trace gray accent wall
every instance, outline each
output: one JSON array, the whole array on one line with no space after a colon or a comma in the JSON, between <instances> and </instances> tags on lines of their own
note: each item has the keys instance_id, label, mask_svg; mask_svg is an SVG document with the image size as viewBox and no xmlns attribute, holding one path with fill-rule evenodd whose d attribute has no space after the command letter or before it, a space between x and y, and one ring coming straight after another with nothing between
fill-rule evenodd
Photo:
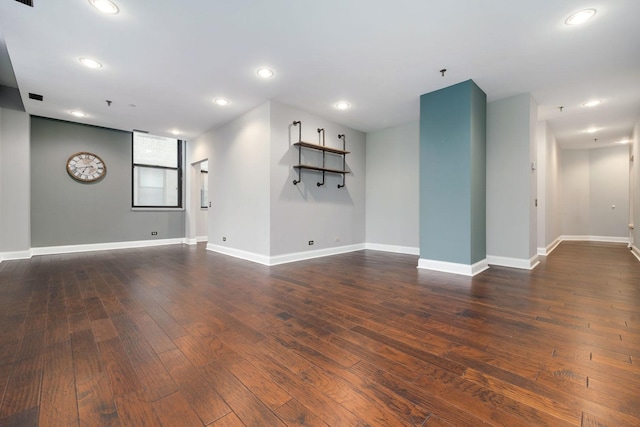
<instances>
[{"instance_id":1,"label":"gray accent wall","mask_svg":"<svg viewBox=\"0 0 640 427\"><path fill-rule=\"evenodd\" d=\"M537 177L530 164L536 160L535 149L536 142L535 133L537 122L535 115L536 107L532 100L531 95L527 93L488 103L487 112L487 256L507 258L527 262L537 255L537 215L535 210L536 186Z\"/></svg>"},{"instance_id":2,"label":"gray accent wall","mask_svg":"<svg viewBox=\"0 0 640 427\"><path fill-rule=\"evenodd\" d=\"M366 243L419 249L419 183L420 171L419 156L420 152L419 141L419 122L416 121L366 134Z\"/></svg>"},{"instance_id":3,"label":"gray accent wall","mask_svg":"<svg viewBox=\"0 0 640 427\"><path fill-rule=\"evenodd\" d=\"M30 116L26 113L14 110L0 108L0 261L3 257L2 253L14 253L8 258L26 256L31 246L30 215L30 199L29 195L30 187L30 153L29 149L30 127Z\"/></svg>"},{"instance_id":4,"label":"gray accent wall","mask_svg":"<svg viewBox=\"0 0 640 427\"><path fill-rule=\"evenodd\" d=\"M43 247L180 238L185 236L185 225L184 211L133 211L131 205L131 155L132 133L37 117L31 117L31 231L32 247ZM98 154L106 163L107 173L103 180L90 184L81 184L70 178L66 171L66 162L71 155L82 150ZM151 231L156 231L158 236L152 236Z\"/></svg>"},{"instance_id":5,"label":"gray accent wall","mask_svg":"<svg viewBox=\"0 0 640 427\"><path fill-rule=\"evenodd\" d=\"M420 259L470 265L485 259L486 253L485 215L486 209L485 187L486 113L486 96L472 80L423 95L420 100Z\"/></svg>"}]
</instances>

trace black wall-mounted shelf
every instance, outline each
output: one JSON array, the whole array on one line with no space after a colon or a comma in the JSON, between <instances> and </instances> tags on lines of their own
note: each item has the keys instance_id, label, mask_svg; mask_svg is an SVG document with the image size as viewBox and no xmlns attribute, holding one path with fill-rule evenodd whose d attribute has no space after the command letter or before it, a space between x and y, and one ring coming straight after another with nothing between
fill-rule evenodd
<instances>
[{"instance_id":1,"label":"black wall-mounted shelf","mask_svg":"<svg viewBox=\"0 0 640 427\"><path fill-rule=\"evenodd\" d=\"M345 185L345 174L350 173L346 168L346 154L350 154L346 149L346 142L344 133L337 136L343 141L343 149L326 146L324 142L324 129L317 129L318 134L322 136L322 144L317 144L301 141L301 121L294 121L293 126L299 126L299 141L293 144L299 149L299 155L298 164L293 166L298 172L298 180L293 180L293 184L296 185L301 182L301 170L309 170L322 172L322 182L317 182L318 187L325 185L325 173L342 174L342 184L338 184L336 188L343 188ZM302 163L302 149L307 149L316 150L322 152L322 166L308 165ZM325 167L325 153L335 154L342 156L342 165L343 169L335 169Z\"/></svg>"}]
</instances>

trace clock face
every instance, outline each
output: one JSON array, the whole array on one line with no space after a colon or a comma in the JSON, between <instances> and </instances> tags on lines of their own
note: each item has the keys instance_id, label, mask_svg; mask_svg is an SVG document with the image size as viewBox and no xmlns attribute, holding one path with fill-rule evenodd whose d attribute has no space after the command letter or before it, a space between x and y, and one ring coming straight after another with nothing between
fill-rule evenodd
<instances>
[{"instance_id":1,"label":"clock face","mask_svg":"<svg viewBox=\"0 0 640 427\"><path fill-rule=\"evenodd\" d=\"M80 182L88 183L89 182L94 182L105 176L106 172L106 166L100 157L92 153L86 152L80 152L72 155L67 162L67 171L72 178Z\"/></svg>"}]
</instances>

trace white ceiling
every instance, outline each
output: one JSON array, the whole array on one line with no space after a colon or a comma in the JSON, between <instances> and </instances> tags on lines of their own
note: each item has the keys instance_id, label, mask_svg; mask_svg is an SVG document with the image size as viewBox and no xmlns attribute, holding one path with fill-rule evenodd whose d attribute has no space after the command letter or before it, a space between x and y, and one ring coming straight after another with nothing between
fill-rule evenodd
<instances>
[{"instance_id":1,"label":"white ceiling","mask_svg":"<svg viewBox=\"0 0 640 427\"><path fill-rule=\"evenodd\" d=\"M31 114L127 130L140 129L168 137L170 129L180 129L184 139L191 139L269 100L286 103L362 131L372 131L419 119L419 95L472 78L487 94L490 101L530 91L539 106L539 118L547 120L563 147L585 147L609 144L630 136L634 123L640 116L640 0L485 0L321 0L211 0L169 1L114 0L121 12L112 16L100 14L87 0L36 0L33 9L16 1L0 1L0 25L25 108ZM581 27L567 27L563 21L573 12L586 8L597 8L596 17ZM78 57L93 57L105 65L96 71L80 65ZM268 81L258 79L256 69L267 64L277 75ZM349 111L337 111L334 104L345 99L353 105ZM599 107L587 108L581 104L593 98L604 101ZM232 101L226 108L211 103L216 96ZM44 103L28 99L29 91L44 95ZM77 120L69 112L82 109L89 117ZM593 135L583 131L592 125L602 129ZM447 68L444 78L438 70Z\"/></svg>"}]
</instances>

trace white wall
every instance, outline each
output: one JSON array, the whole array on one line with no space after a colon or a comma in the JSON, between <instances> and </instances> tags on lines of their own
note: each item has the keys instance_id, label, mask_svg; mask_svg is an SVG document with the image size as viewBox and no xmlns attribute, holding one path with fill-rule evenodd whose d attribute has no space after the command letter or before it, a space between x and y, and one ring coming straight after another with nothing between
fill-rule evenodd
<instances>
[{"instance_id":1,"label":"white wall","mask_svg":"<svg viewBox=\"0 0 640 427\"><path fill-rule=\"evenodd\" d=\"M585 236L589 234L590 216L590 191L589 187L590 179L589 150L563 150L561 160L561 182L563 195L561 213L561 226L563 235Z\"/></svg>"},{"instance_id":2,"label":"white wall","mask_svg":"<svg viewBox=\"0 0 640 427\"><path fill-rule=\"evenodd\" d=\"M629 148L624 145L588 150L563 150L561 158L562 206L562 233L565 237L616 241L628 239L629 193Z\"/></svg>"},{"instance_id":3,"label":"white wall","mask_svg":"<svg viewBox=\"0 0 640 427\"><path fill-rule=\"evenodd\" d=\"M416 121L366 134L366 241L369 247L400 252L419 254L419 132L419 122Z\"/></svg>"},{"instance_id":4,"label":"white wall","mask_svg":"<svg viewBox=\"0 0 640 427\"><path fill-rule=\"evenodd\" d=\"M536 204L538 180L537 161L538 157L537 152L537 138L538 106L531 95L528 93L529 103L529 156L528 160L529 172L529 191L528 195L529 219L529 224L528 253L531 266L538 263L537 248L537 214L538 208Z\"/></svg>"},{"instance_id":5,"label":"white wall","mask_svg":"<svg viewBox=\"0 0 640 427\"><path fill-rule=\"evenodd\" d=\"M270 192L271 198L270 221L270 253L275 263L289 255L312 251L333 251L356 245L363 245L365 241L365 134L287 105L271 101L271 113ZM302 121L302 140L317 144L319 140L317 128L325 128L325 145L342 149L342 141L337 138L338 134L346 134L346 140L346 168L352 173L346 174L346 187L338 189L337 185L343 181L341 175L325 173L325 186L317 187L317 182L322 181L321 173L303 170L301 174L302 182L293 186L293 180L299 177L293 166L298 163L298 148L293 145L298 139L299 128L292 126L292 121ZM303 163L322 165L322 153L303 148ZM326 153L326 167L342 169L342 156ZM315 241L313 246L307 245L310 240Z\"/></svg>"},{"instance_id":6,"label":"white wall","mask_svg":"<svg viewBox=\"0 0 640 427\"><path fill-rule=\"evenodd\" d=\"M196 139L194 150L209 151L209 197L212 204L209 213L208 248L234 254L238 256L245 254L248 258L266 261L270 253L270 153L270 103L265 103L225 125L204 134Z\"/></svg>"},{"instance_id":7,"label":"white wall","mask_svg":"<svg viewBox=\"0 0 640 427\"><path fill-rule=\"evenodd\" d=\"M546 147L545 156L546 179L545 186L545 232L544 245L548 246L554 243L562 234L561 221L561 202L562 198L561 189L560 166L561 162L561 151L555 138L551 130L547 127Z\"/></svg>"},{"instance_id":8,"label":"white wall","mask_svg":"<svg viewBox=\"0 0 640 427\"><path fill-rule=\"evenodd\" d=\"M186 181L185 220L185 235L186 241L190 244L195 244L197 238L208 235L207 210L200 209L199 167L198 163L209 158L209 139L212 132L208 132L193 141L186 142L186 169L185 173Z\"/></svg>"},{"instance_id":9,"label":"white wall","mask_svg":"<svg viewBox=\"0 0 640 427\"><path fill-rule=\"evenodd\" d=\"M593 236L608 236L628 238L629 186L629 167L628 146L620 145L615 147L590 150L591 179L590 216L591 221L589 234Z\"/></svg>"},{"instance_id":10,"label":"white wall","mask_svg":"<svg viewBox=\"0 0 640 427\"><path fill-rule=\"evenodd\" d=\"M633 172L630 176L631 190L631 200L633 204L630 214L630 223L634 225L634 228L631 233L631 238L634 251L639 258L640 256L640 118L639 118L634 128L630 150L633 161Z\"/></svg>"},{"instance_id":11,"label":"white wall","mask_svg":"<svg viewBox=\"0 0 640 427\"><path fill-rule=\"evenodd\" d=\"M30 117L27 113L0 108L0 259L28 258L31 244L30 223L30 195L31 191L30 166Z\"/></svg>"},{"instance_id":12,"label":"white wall","mask_svg":"<svg viewBox=\"0 0 640 427\"><path fill-rule=\"evenodd\" d=\"M546 121L540 121L537 125L537 135L536 137L538 146L537 169L537 198L538 202L537 219L537 237L538 253L547 254L541 249L546 247L546 197L547 165L547 147L548 127Z\"/></svg>"},{"instance_id":13,"label":"white wall","mask_svg":"<svg viewBox=\"0 0 640 427\"><path fill-rule=\"evenodd\" d=\"M536 142L535 133L537 125L536 106L529 93L487 103L487 259L489 263L524 268L532 268L537 261L537 216L535 204L537 180L535 172L531 170L531 162L536 159Z\"/></svg>"},{"instance_id":14,"label":"white wall","mask_svg":"<svg viewBox=\"0 0 640 427\"><path fill-rule=\"evenodd\" d=\"M561 236L560 185L560 150L552 130L545 121L538 122L536 138L538 142L537 163L537 188L538 192L537 225L538 230L537 237L538 254L545 255L551 250Z\"/></svg>"}]
</instances>

